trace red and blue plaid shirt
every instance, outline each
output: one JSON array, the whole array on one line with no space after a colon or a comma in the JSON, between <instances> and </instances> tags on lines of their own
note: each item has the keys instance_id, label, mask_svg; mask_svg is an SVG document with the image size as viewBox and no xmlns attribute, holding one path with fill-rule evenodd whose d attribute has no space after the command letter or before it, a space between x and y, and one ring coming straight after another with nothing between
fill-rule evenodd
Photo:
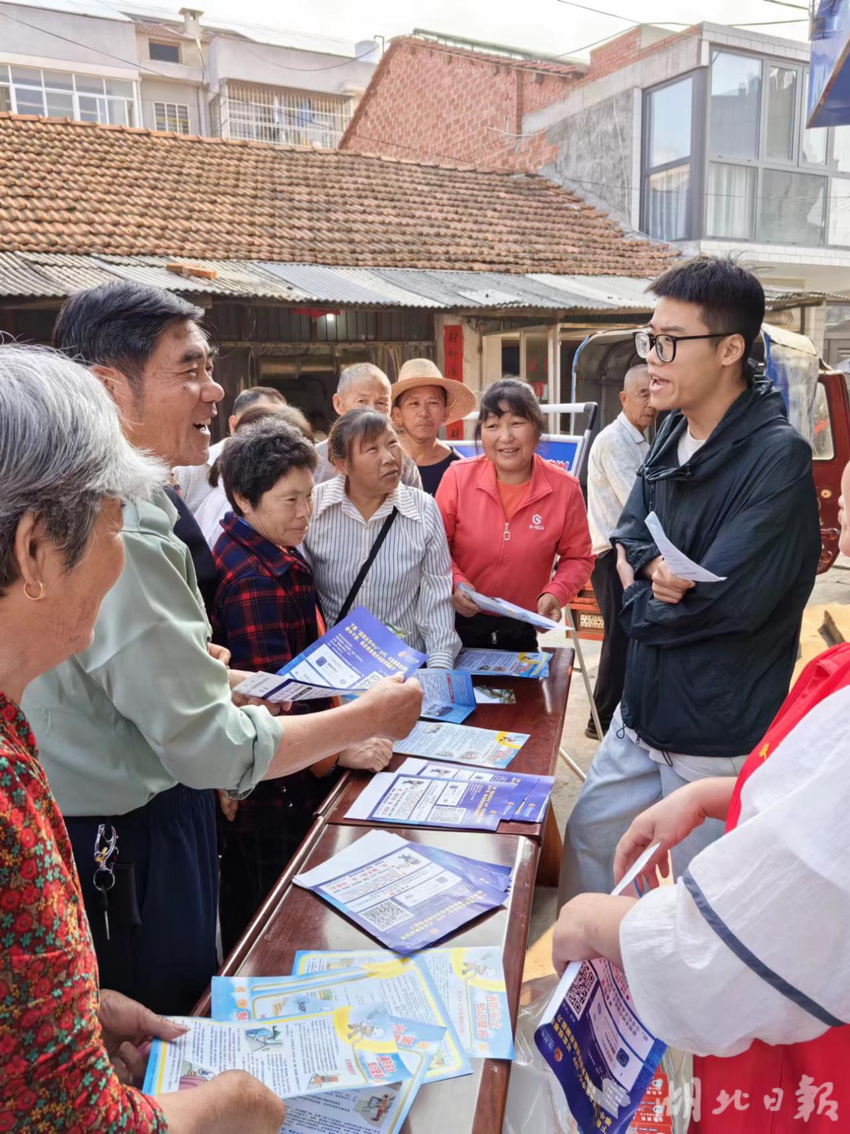
<instances>
[{"instance_id":1,"label":"red and blue plaid shirt","mask_svg":"<svg viewBox=\"0 0 850 1134\"><path fill-rule=\"evenodd\" d=\"M316 592L310 567L297 550L280 548L264 538L242 519L231 512L222 523L223 531L212 552L219 575L213 610L213 624L218 640L231 651L231 667L251 671L276 672L315 641L320 635ZM317 707L315 702L308 707L304 702L293 705L293 711L308 711Z\"/></svg>"},{"instance_id":2,"label":"red and blue plaid shirt","mask_svg":"<svg viewBox=\"0 0 850 1134\"><path fill-rule=\"evenodd\" d=\"M216 640L230 650L232 668L274 673L309 646L323 633L311 568L297 550L281 548L267 540L232 512L222 522L223 531L212 552L219 576L212 617ZM262 785L241 802L234 823L225 825L225 831L252 830L264 816L273 825L284 807L295 805L307 823L333 783L330 775L318 778L307 770ZM330 699L294 703L290 711L301 714L331 708Z\"/></svg>"}]
</instances>

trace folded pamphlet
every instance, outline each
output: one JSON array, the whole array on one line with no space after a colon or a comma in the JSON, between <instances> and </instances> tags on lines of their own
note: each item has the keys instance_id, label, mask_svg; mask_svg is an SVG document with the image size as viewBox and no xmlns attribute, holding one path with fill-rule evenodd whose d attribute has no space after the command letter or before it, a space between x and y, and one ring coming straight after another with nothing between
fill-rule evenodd
<instances>
[{"instance_id":1,"label":"folded pamphlet","mask_svg":"<svg viewBox=\"0 0 850 1134\"><path fill-rule=\"evenodd\" d=\"M405 955L441 940L478 916L504 904L510 881L510 869L505 879L503 868L405 840L386 831L372 830L321 865L294 877L295 884L314 891L387 947Z\"/></svg>"},{"instance_id":2,"label":"folded pamphlet","mask_svg":"<svg viewBox=\"0 0 850 1134\"><path fill-rule=\"evenodd\" d=\"M704 568L690 559L673 544L667 536L657 515L652 511L645 517L645 524L659 551L673 575L684 580L696 582L714 582L725 581L725 577L719 576Z\"/></svg>"},{"instance_id":3,"label":"folded pamphlet","mask_svg":"<svg viewBox=\"0 0 850 1134\"><path fill-rule=\"evenodd\" d=\"M440 722L427 722L419 721L408 736L393 745L393 751L409 755L425 757L431 760L441 760L484 767L503 768L508 766L529 738L530 734L497 731Z\"/></svg>"},{"instance_id":4,"label":"folded pamphlet","mask_svg":"<svg viewBox=\"0 0 850 1134\"><path fill-rule=\"evenodd\" d=\"M559 628L560 623L532 611L528 610L501 598L486 596L476 591L467 585L461 584L461 588L476 605L484 612L510 618L527 623L544 632L550 630Z\"/></svg>"},{"instance_id":5,"label":"folded pamphlet","mask_svg":"<svg viewBox=\"0 0 850 1134\"><path fill-rule=\"evenodd\" d=\"M345 1004L361 1008L374 1003L385 1003L391 1016L407 1018L440 1028L443 1034L436 1058L426 1077L429 1083L471 1074L471 1067L446 1007L427 966L420 958L404 958L382 951L361 965L337 970L277 977L214 977L212 981L212 1015L214 1019L234 1021L257 1020L309 1013L318 1005L325 1010Z\"/></svg>"},{"instance_id":6,"label":"folded pamphlet","mask_svg":"<svg viewBox=\"0 0 850 1134\"><path fill-rule=\"evenodd\" d=\"M476 675L492 676L503 676L536 679L548 676L551 655L546 652L533 653L525 652L515 652L487 649L463 648L455 662L455 670L464 670Z\"/></svg>"}]
</instances>

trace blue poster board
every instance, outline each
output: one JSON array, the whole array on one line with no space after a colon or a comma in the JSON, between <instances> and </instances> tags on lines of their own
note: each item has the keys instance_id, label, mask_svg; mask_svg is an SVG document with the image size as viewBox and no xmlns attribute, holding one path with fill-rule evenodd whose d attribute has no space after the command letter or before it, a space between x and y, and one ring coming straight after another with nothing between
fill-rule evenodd
<instances>
[{"instance_id":1,"label":"blue poster board","mask_svg":"<svg viewBox=\"0 0 850 1134\"><path fill-rule=\"evenodd\" d=\"M544 459L567 471L572 471L578 447L578 438L565 436L551 439L543 439L536 448L536 452ZM452 447L464 458L479 456L483 451L480 445L476 448L475 441L451 442Z\"/></svg>"}]
</instances>

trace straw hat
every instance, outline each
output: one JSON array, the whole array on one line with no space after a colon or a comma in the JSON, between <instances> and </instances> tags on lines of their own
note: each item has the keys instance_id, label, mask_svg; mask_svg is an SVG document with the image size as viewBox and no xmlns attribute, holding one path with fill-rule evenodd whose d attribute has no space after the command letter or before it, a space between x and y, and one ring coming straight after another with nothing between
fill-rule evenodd
<instances>
[{"instance_id":1,"label":"straw hat","mask_svg":"<svg viewBox=\"0 0 850 1134\"><path fill-rule=\"evenodd\" d=\"M400 395L414 388L426 386L438 386L445 389L447 397L447 422L457 421L465 417L477 408L477 398L471 389L462 382L444 377L434 363L428 359L420 358L410 360L404 363L399 373L398 379L391 389L391 398L393 407Z\"/></svg>"}]
</instances>

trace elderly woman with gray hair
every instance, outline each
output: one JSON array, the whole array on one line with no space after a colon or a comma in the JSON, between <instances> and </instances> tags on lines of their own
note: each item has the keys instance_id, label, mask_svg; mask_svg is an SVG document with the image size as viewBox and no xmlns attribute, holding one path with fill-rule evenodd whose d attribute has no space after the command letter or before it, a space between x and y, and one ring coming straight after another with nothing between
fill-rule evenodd
<instances>
[{"instance_id":1,"label":"elderly woman with gray hair","mask_svg":"<svg viewBox=\"0 0 850 1134\"><path fill-rule=\"evenodd\" d=\"M134 449L122 435L117 414L104 389L86 369L46 349L0 346L0 694L0 921L3 931L0 978L0 1129L51 1132L84 1130L223 1134L245 1128L272 1134L280 1128L284 1105L254 1078L238 1071L224 1075L194 1091L148 1098L132 1087L145 1069L139 1046L152 1036L175 1039L183 1030L126 997L98 989L96 962L69 837L39 760L36 742L20 707L25 688L38 676L91 644L101 601L123 571L122 502L144 500L166 475L159 463Z\"/></svg>"}]
</instances>

